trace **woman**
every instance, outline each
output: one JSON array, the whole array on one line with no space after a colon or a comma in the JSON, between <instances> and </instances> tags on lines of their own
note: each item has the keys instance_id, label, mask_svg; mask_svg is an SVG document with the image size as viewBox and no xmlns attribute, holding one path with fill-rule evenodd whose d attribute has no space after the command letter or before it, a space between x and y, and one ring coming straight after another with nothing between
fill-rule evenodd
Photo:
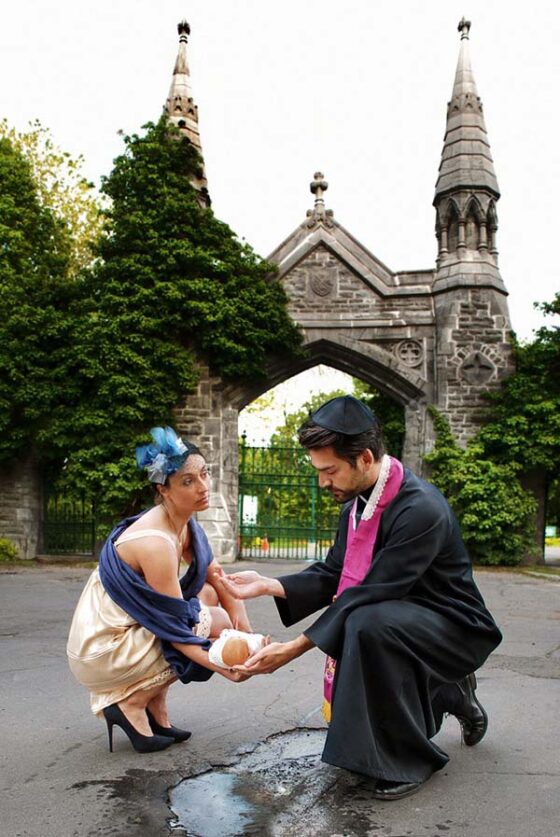
<instances>
[{"instance_id":1,"label":"woman","mask_svg":"<svg viewBox=\"0 0 560 837\"><path fill-rule=\"evenodd\" d=\"M106 718L111 753L113 725L123 728L137 752L157 751L190 737L190 732L171 726L167 712L167 694L170 684L178 678L184 682L208 680L214 671L237 683L248 676L212 664L207 656L211 642L225 627L251 631L244 604L220 589L217 594L217 579L223 572L214 557L204 532L192 516L209 506L209 475L205 460L196 446L182 441L170 427L150 430L154 443L136 449L137 466L146 469L157 499L153 508L118 524L107 540L101 552L98 569L93 572L81 596L73 618L67 648L70 667L77 679L90 690L92 711ZM180 561L189 565L185 575L179 580Z\"/></svg>"}]
</instances>

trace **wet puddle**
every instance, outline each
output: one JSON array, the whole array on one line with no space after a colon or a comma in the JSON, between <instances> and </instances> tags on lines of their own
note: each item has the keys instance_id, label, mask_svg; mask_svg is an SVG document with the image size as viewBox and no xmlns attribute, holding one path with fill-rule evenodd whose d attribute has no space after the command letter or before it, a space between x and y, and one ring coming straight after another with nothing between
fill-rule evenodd
<instances>
[{"instance_id":1,"label":"wet puddle","mask_svg":"<svg viewBox=\"0 0 560 837\"><path fill-rule=\"evenodd\" d=\"M183 837L366 837L446 837L451 833L456 836L469 834L468 822L457 823L445 817L443 803L427 789L422 792L423 798L414 796L397 804L376 801L371 796L374 780L322 763L320 759L325 737L325 730L299 728L272 736L255 747L252 752L240 755L235 763L184 780L169 791L170 806L175 818L167 824ZM433 791L438 780L429 783Z\"/></svg>"}]
</instances>

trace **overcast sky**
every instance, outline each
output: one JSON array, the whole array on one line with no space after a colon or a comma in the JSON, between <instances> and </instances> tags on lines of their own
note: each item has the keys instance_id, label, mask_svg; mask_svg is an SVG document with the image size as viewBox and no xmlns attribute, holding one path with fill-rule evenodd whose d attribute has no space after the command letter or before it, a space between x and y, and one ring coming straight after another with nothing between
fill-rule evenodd
<instances>
[{"instance_id":1,"label":"overcast sky","mask_svg":"<svg viewBox=\"0 0 560 837\"><path fill-rule=\"evenodd\" d=\"M4 2L0 14L0 80L2 112L18 129L36 117L51 130L58 145L85 158L87 175L97 184L123 146L117 131L135 132L147 121L157 119L167 95L178 42L176 23L184 17L190 21L189 61L214 212L265 257L303 220L313 201L308 186L314 172L322 169L330 185L325 201L342 224L392 270L433 268L436 249L432 201L459 46L458 22L463 14L472 21L470 44L474 74L482 101L502 199L498 202L500 266L508 291L513 327L523 339L543 320L531 307L534 300L550 300L560 287L558 262L560 173L558 119L560 80L560 3L538 0L531 4L493 0L396 0L347 0L343 3L332 0L156 0L28 0L24 3Z\"/></svg>"}]
</instances>

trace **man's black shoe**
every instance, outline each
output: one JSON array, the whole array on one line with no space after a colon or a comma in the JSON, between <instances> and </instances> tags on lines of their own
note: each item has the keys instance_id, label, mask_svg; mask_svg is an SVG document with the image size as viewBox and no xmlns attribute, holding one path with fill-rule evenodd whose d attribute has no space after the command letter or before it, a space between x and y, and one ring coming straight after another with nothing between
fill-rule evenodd
<instances>
[{"instance_id":1,"label":"man's black shoe","mask_svg":"<svg viewBox=\"0 0 560 837\"><path fill-rule=\"evenodd\" d=\"M411 795L419 791L425 782L401 782L379 779L376 784L375 788L372 793L373 798L380 800L391 801L401 799Z\"/></svg>"},{"instance_id":2,"label":"man's black shoe","mask_svg":"<svg viewBox=\"0 0 560 837\"><path fill-rule=\"evenodd\" d=\"M473 673L455 684L460 692L460 697L454 707L448 711L458 719L461 726L463 740L466 746L473 746L479 743L485 735L488 725L488 715L478 700L475 693L477 683L475 674Z\"/></svg>"}]
</instances>

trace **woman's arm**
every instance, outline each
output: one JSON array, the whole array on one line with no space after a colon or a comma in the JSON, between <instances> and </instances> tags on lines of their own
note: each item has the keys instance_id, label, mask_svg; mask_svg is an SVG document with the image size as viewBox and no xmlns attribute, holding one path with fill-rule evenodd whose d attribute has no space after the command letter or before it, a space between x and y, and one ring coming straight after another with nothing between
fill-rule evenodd
<instances>
[{"instance_id":1,"label":"woman's arm","mask_svg":"<svg viewBox=\"0 0 560 837\"><path fill-rule=\"evenodd\" d=\"M177 574L177 556L172 548L157 537L144 537L140 543L136 542L133 558L139 567L147 583L156 591L168 596L183 599L182 593ZM230 681L237 682L242 682L251 676L249 672L238 672L221 668L212 664L209 660L207 651L199 645L184 643L172 643L184 656L203 667L220 674Z\"/></svg>"},{"instance_id":2,"label":"woman's arm","mask_svg":"<svg viewBox=\"0 0 560 837\"><path fill-rule=\"evenodd\" d=\"M252 633L252 629L244 603L229 590L228 586L220 583L221 578L226 578L224 571L218 562L214 559L209 565L207 573L207 581L214 589L218 597L219 603L229 615L232 624L235 629Z\"/></svg>"},{"instance_id":3,"label":"woman's arm","mask_svg":"<svg viewBox=\"0 0 560 837\"><path fill-rule=\"evenodd\" d=\"M171 644L186 657L201 666L221 675L232 682L242 682L250 677L252 673L248 671L236 671L220 667L210 662L208 652L203 648L198 645L177 643Z\"/></svg>"}]
</instances>

